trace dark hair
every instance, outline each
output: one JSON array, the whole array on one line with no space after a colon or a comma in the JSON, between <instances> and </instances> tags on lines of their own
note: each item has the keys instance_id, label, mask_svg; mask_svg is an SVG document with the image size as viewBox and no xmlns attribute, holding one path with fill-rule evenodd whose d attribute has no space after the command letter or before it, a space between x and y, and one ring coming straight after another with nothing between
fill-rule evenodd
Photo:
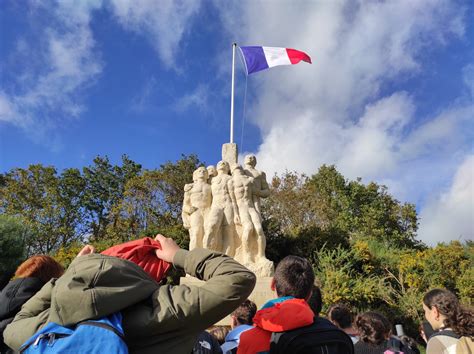
<instances>
[{"instance_id":1,"label":"dark hair","mask_svg":"<svg viewBox=\"0 0 474 354\"><path fill-rule=\"evenodd\" d=\"M310 294L313 287L315 278L313 269L309 261L301 257L290 255L281 260L276 268L274 278L277 295L280 297L285 296L292 296L296 298L306 299Z\"/></svg>"},{"instance_id":2,"label":"dark hair","mask_svg":"<svg viewBox=\"0 0 474 354\"><path fill-rule=\"evenodd\" d=\"M446 317L444 321L444 326L451 328L457 334L461 336L467 336L471 337L474 336L474 312L470 309L462 307L457 298L453 293L445 289L433 289L424 295L423 302L430 310L434 305L440 313Z\"/></svg>"},{"instance_id":3,"label":"dark hair","mask_svg":"<svg viewBox=\"0 0 474 354\"><path fill-rule=\"evenodd\" d=\"M213 326L209 331L210 334L215 337L220 345L224 344L225 340L225 338L229 332L229 328L225 326Z\"/></svg>"},{"instance_id":4,"label":"dark hair","mask_svg":"<svg viewBox=\"0 0 474 354\"><path fill-rule=\"evenodd\" d=\"M330 307L328 311L328 318L338 327L342 329L348 328L352 326L353 319L353 315L350 308L346 304L338 303L340 304L335 304Z\"/></svg>"},{"instance_id":5,"label":"dark hair","mask_svg":"<svg viewBox=\"0 0 474 354\"><path fill-rule=\"evenodd\" d=\"M59 278L64 272L64 268L55 260L51 257L46 255L36 255L31 257L21 264L17 269L15 273L15 277L20 278L33 277L38 278L44 283L48 282L51 278Z\"/></svg>"},{"instance_id":6,"label":"dark hair","mask_svg":"<svg viewBox=\"0 0 474 354\"><path fill-rule=\"evenodd\" d=\"M389 337L391 330L391 325L387 318L383 315L377 312L373 312L369 311L358 315L355 320L354 324L356 329L359 334L361 341L371 344L378 345L382 343Z\"/></svg>"},{"instance_id":7,"label":"dark hair","mask_svg":"<svg viewBox=\"0 0 474 354\"><path fill-rule=\"evenodd\" d=\"M235 317L235 318L239 324L243 325L244 324L252 325L253 323L253 317L255 316L257 309L256 304L250 300L247 299L235 310L232 312L231 316Z\"/></svg>"},{"instance_id":8,"label":"dark hair","mask_svg":"<svg viewBox=\"0 0 474 354\"><path fill-rule=\"evenodd\" d=\"M311 297L306 301L316 316L320 316L319 315L322 309L322 294L320 289L317 285L313 285Z\"/></svg>"}]
</instances>

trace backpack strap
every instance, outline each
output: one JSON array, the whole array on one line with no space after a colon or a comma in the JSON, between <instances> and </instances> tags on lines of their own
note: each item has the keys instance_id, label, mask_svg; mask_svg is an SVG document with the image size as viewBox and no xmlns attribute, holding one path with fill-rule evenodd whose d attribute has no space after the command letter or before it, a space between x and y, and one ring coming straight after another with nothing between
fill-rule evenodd
<instances>
[{"instance_id":1,"label":"backpack strap","mask_svg":"<svg viewBox=\"0 0 474 354\"><path fill-rule=\"evenodd\" d=\"M446 336L458 339L461 337L451 330L441 330L439 331L434 333L429 337L432 338L436 336Z\"/></svg>"}]
</instances>

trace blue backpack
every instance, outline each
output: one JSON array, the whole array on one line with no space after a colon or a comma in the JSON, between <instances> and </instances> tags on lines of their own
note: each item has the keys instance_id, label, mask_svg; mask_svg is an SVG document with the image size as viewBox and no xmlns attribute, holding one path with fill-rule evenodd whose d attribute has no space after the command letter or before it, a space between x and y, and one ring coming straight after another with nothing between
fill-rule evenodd
<instances>
[{"instance_id":1,"label":"blue backpack","mask_svg":"<svg viewBox=\"0 0 474 354\"><path fill-rule=\"evenodd\" d=\"M87 320L79 323L72 328L61 326L55 323L49 323L24 343L20 349L20 353L32 354L55 353L79 353L102 354L112 353L123 354L128 354L128 349L124 340L124 336L122 326L122 316L120 312L115 314L95 320Z\"/></svg>"}]
</instances>

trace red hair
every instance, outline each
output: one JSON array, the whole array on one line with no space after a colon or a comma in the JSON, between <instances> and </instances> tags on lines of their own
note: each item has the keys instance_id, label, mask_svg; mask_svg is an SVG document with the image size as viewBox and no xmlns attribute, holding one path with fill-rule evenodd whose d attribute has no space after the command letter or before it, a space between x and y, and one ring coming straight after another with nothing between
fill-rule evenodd
<instances>
[{"instance_id":1,"label":"red hair","mask_svg":"<svg viewBox=\"0 0 474 354\"><path fill-rule=\"evenodd\" d=\"M31 257L21 264L17 269L15 273L15 277L20 278L32 277L39 278L42 282L46 283L52 278L57 278L61 276L64 272L64 268L55 260L51 257L46 255L36 255Z\"/></svg>"}]
</instances>

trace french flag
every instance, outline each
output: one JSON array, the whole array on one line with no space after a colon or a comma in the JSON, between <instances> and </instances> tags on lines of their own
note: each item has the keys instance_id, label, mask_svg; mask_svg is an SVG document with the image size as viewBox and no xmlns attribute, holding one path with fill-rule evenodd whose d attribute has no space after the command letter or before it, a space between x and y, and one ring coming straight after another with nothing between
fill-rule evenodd
<instances>
[{"instance_id":1,"label":"french flag","mask_svg":"<svg viewBox=\"0 0 474 354\"><path fill-rule=\"evenodd\" d=\"M299 63L301 60L311 64L311 58L304 52L288 48L254 46L244 46L240 47L244 60L245 65L246 67L247 75L279 65L291 65Z\"/></svg>"}]
</instances>

